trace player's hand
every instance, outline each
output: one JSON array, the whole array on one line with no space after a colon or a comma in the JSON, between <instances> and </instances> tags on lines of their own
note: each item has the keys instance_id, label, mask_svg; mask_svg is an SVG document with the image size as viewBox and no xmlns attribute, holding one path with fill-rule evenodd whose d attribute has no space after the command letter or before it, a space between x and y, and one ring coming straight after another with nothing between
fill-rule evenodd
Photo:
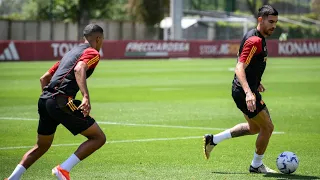
<instances>
[{"instance_id":1,"label":"player's hand","mask_svg":"<svg viewBox=\"0 0 320 180\"><path fill-rule=\"evenodd\" d=\"M254 112L256 109L256 98L254 94L250 91L246 93L246 101L247 107L250 112Z\"/></svg>"},{"instance_id":2,"label":"player's hand","mask_svg":"<svg viewBox=\"0 0 320 180\"><path fill-rule=\"evenodd\" d=\"M259 85L257 90L259 91L257 92L264 92L266 90L262 84Z\"/></svg>"},{"instance_id":3,"label":"player's hand","mask_svg":"<svg viewBox=\"0 0 320 180\"><path fill-rule=\"evenodd\" d=\"M78 110L79 110L83 113L84 117L87 117L89 114L91 110L91 107L89 98L85 97L83 97L82 102L78 108Z\"/></svg>"}]
</instances>

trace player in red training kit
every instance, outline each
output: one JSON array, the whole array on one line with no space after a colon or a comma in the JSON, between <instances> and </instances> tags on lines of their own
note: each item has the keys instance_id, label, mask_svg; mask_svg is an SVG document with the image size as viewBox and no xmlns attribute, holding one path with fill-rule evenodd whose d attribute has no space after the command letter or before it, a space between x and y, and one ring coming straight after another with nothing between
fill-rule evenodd
<instances>
[{"instance_id":1,"label":"player in red training kit","mask_svg":"<svg viewBox=\"0 0 320 180\"><path fill-rule=\"evenodd\" d=\"M239 124L230 129L228 129L220 133L214 135L210 134L204 135L204 152L207 159L209 159L211 152L216 145L222 141L231 138L239 137L241 136L258 134L256 142L256 148L252 162L249 168L249 172L254 173L274 173L276 172L263 164L262 160L274 128L269 112L261 96L260 92L264 92L265 88L261 83L261 79L265 69L268 53L265 38L271 35L276 27L276 24L278 20L278 13L274 8L269 5L264 5L259 9L258 16L258 24L256 28L246 33L241 43L238 55L238 61L235 70L235 74L232 85L232 96L238 108L242 111L247 122Z\"/></svg>"},{"instance_id":2,"label":"player in red training kit","mask_svg":"<svg viewBox=\"0 0 320 180\"><path fill-rule=\"evenodd\" d=\"M87 86L86 79L90 77L98 63L100 58L99 51L101 49L103 41L103 29L99 26L94 24L90 24L85 27L84 32L85 43L73 48L58 62L52 67L40 78L41 86L43 92L40 97L38 103L39 122L38 127L38 138L35 146L25 154L20 162L7 180L19 180L24 172L44 154L45 154L50 147L53 141L57 126L60 124L64 125L73 135L81 134L88 139L78 147L78 148L66 161L52 169L52 174L56 176L58 180L70 180L69 171L77 164L105 144L106 140L105 135L93 118L89 114L91 109L90 98ZM74 100L76 93L80 90L83 97L82 101Z\"/></svg>"}]
</instances>

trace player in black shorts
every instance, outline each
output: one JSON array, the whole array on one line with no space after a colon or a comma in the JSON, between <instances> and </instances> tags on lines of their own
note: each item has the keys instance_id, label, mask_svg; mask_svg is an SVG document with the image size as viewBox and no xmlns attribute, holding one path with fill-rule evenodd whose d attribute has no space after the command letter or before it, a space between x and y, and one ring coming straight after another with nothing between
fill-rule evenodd
<instances>
[{"instance_id":1,"label":"player in black shorts","mask_svg":"<svg viewBox=\"0 0 320 180\"><path fill-rule=\"evenodd\" d=\"M278 13L274 8L269 5L264 5L259 9L258 16L258 23L257 28L253 29L245 34L240 46L238 56L237 64L235 68L235 75L232 84L232 96L238 108L242 111L247 122L239 124L230 129L224 131L216 135L208 134L204 136L204 152L207 159L208 159L213 148L220 142L227 139L248 135L253 135L259 133L256 142L256 150L254 153L254 157L249 168L249 172L256 173L274 173L276 172L263 164L262 160L274 128L271 118L265 103L262 99L260 92L264 92L265 88L261 83L261 79L265 69L268 53L265 38L271 35L276 27L276 24L278 20Z\"/></svg>"},{"instance_id":2,"label":"player in black shorts","mask_svg":"<svg viewBox=\"0 0 320 180\"><path fill-rule=\"evenodd\" d=\"M85 43L73 48L58 62L53 66L40 78L41 86L43 92L40 97L38 103L39 122L38 127L38 135L36 145L24 155L22 159L8 179L16 180L20 179L21 175L49 149L53 141L57 126L62 123L73 135L81 134L89 139L81 144L78 148L66 161L52 169L52 174L56 176L58 180L70 180L69 172L74 166L105 144L106 140L105 135L93 118L89 114L91 109L90 98L87 86L86 79L90 77L98 63L100 58L99 52L103 43L103 30L100 26L93 24L88 24L83 31ZM82 101L74 100L79 89L83 97Z\"/></svg>"}]
</instances>

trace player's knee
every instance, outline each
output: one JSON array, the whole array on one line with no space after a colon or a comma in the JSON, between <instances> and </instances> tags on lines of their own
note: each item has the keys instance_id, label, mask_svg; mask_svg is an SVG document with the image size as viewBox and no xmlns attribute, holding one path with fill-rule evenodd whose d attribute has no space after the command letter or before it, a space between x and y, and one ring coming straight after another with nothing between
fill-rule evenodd
<instances>
[{"instance_id":1,"label":"player's knee","mask_svg":"<svg viewBox=\"0 0 320 180\"><path fill-rule=\"evenodd\" d=\"M263 133L267 134L271 136L271 134L272 134L274 129L274 125L272 123L268 123L268 124L262 127L261 126L260 134L262 130L262 134Z\"/></svg>"},{"instance_id":2,"label":"player's knee","mask_svg":"<svg viewBox=\"0 0 320 180\"><path fill-rule=\"evenodd\" d=\"M272 133L274 130L274 126L272 122L269 124L269 131L272 135Z\"/></svg>"},{"instance_id":3,"label":"player's knee","mask_svg":"<svg viewBox=\"0 0 320 180\"><path fill-rule=\"evenodd\" d=\"M106 143L107 138L106 140L106 136L103 132L101 135L101 139L100 137L101 141L100 139L101 143L101 147L102 146Z\"/></svg>"},{"instance_id":4,"label":"player's knee","mask_svg":"<svg viewBox=\"0 0 320 180\"><path fill-rule=\"evenodd\" d=\"M249 130L248 128L250 135L254 135L260 132L260 130L259 126L258 126L253 123L248 123L248 126Z\"/></svg>"},{"instance_id":5,"label":"player's knee","mask_svg":"<svg viewBox=\"0 0 320 180\"><path fill-rule=\"evenodd\" d=\"M99 148L105 144L106 142L106 135L101 131L102 132L98 134L94 137L95 141L96 139L97 145Z\"/></svg>"},{"instance_id":6,"label":"player's knee","mask_svg":"<svg viewBox=\"0 0 320 180\"><path fill-rule=\"evenodd\" d=\"M249 131L250 134L253 135L254 135L260 132L260 129L258 128L250 128Z\"/></svg>"},{"instance_id":7,"label":"player's knee","mask_svg":"<svg viewBox=\"0 0 320 180\"><path fill-rule=\"evenodd\" d=\"M38 150L46 152L51 146L51 143L49 142L38 142L36 145L36 147Z\"/></svg>"}]
</instances>

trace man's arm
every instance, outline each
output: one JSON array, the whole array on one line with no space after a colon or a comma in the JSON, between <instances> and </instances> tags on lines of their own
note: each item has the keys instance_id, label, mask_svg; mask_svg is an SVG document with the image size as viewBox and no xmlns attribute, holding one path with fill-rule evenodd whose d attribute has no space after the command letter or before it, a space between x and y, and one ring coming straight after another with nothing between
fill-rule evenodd
<instances>
[{"instance_id":1,"label":"man's arm","mask_svg":"<svg viewBox=\"0 0 320 180\"><path fill-rule=\"evenodd\" d=\"M246 76L245 70L248 65L242 62L238 61L238 62L235 68L235 73L243 89L246 94L248 93L252 93L252 92L249 86L247 81Z\"/></svg>"},{"instance_id":2,"label":"man's arm","mask_svg":"<svg viewBox=\"0 0 320 180\"><path fill-rule=\"evenodd\" d=\"M236 66L235 71L237 77L246 95L246 101L247 107L249 111L254 112L256 108L256 99L249 86L247 81L246 76L245 69L247 66L246 64L242 62L238 62Z\"/></svg>"},{"instance_id":3,"label":"man's arm","mask_svg":"<svg viewBox=\"0 0 320 180\"><path fill-rule=\"evenodd\" d=\"M91 109L89 92L88 91L86 79L86 71L89 69L95 68L99 62L100 56L98 51L92 48L87 48L79 59L79 61L75 67L74 70L75 75L77 83L81 92L83 97L81 105L78 107L82 112L85 117L89 115Z\"/></svg>"},{"instance_id":4,"label":"man's arm","mask_svg":"<svg viewBox=\"0 0 320 180\"><path fill-rule=\"evenodd\" d=\"M250 88L246 78L246 75L245 70L250 63L253 56L256 54L260 53L262 49L261 42L261 38L257 37L258 36L255 36L248 38L245 42L243 49L238 59L238 62L235 68L235 73L246 95L246 100L247 106L249 111L253 112L256 108L256 107L255 103L256 99Z\"/></svg>"},{"instance_id":5,"label":"man's arm","mask_svg":"<svg viewBox=\"0 0 320 180\"><path fill-rule=\"evenodd\" d=\"M40 77L41 90L43 90L45 86L47 86L49 83L52 77L52 76L49 72L45 72L47 73L43 74L41 78Z\"/></svg>"},{"instance_id":6,"label":"man's arm","mask_svg":"<svg viewBox=\"0 0 320 180\"><path fill-rule=\"evenodd\" d=\"M85 117L88 115L89 115L91 109L89 92L87 87L86 76L86 71L88 70L88 66L86 62L82 61L79 61L75 67L74 70L76 80L83 97L83 99L81 105L77 108L81 110Z\"/></svg>"},{"instance_id":7,"label":"man's arm","mask_svg":"<svg viewBox=\"0 0 320 180\"><path fill-rule=\"evenodd\" d=\"M85 62L81 61L79 61L75 67L74 69L76 80L83 97L85 97L89 98L89 94L86 81L86 71L88 70L88 66Z\"/></svg>"},{"instance_id":8,"label":"man's arm","mask_svg":"<svg viewBox=\"0 0 320 180\"><path fill-rule=\"evenodd\" d=\"M60 63L60 61L57 62L46 72L40 77L40 83L42 92L44 88L44 87L48 85L49 84L52 77L58 68Z\"/></svg>"}]
</instances>

